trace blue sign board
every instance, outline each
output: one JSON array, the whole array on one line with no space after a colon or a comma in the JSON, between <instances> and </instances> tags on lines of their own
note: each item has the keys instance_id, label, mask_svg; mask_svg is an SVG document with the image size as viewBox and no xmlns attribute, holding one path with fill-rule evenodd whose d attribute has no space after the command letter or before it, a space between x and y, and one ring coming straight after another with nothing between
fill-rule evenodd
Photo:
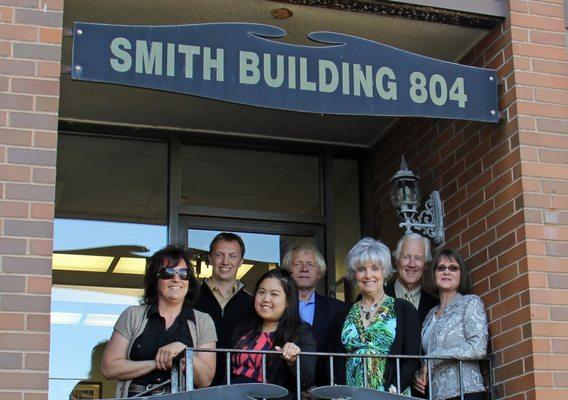
<instances>
[{"instance_id":1,"label":"blue sign board","mask_svg":"<svg viewBox=\"0 0 568 400\"><path fill-rule=\"evenodd\" d=\"M139 26L75 23L71 79L119 84L186 94L254 106L313 113L346 115L413 116L497 122L499 118L497 104L497 80L495 71L437 60L350 35L328 32L314 32L309 35L315 46L292 45L275 40L286 35L285 30L269 25L242 23L221 23L167 26Z\"/></svg>"}]
</instances>

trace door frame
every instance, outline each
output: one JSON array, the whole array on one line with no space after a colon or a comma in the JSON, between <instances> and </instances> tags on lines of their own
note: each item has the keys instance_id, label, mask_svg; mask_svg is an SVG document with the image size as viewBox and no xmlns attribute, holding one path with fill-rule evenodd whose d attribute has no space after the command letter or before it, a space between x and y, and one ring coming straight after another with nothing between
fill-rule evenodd
<instances>
[{"instance_id":1,"label":"door frame","mask_svg":"<svg viewBox=\"0 0 568 400\"><path fill-rule=\"evenodd\" d=\"M298 236L313 237L316 248L324 255L326 254L325 225L321 224L275 221L258 220L221 217L210 217L190 215L179 215L179 240L181 245L188 247L188 235L187 233L189 229L199 229L206 230L265 234ZM318 289L323 290L325 295L335 295L335 268L327 268L325 279L319 282ZM325 282L323 286L321 282Z\"/></svg>"}]
</instances>

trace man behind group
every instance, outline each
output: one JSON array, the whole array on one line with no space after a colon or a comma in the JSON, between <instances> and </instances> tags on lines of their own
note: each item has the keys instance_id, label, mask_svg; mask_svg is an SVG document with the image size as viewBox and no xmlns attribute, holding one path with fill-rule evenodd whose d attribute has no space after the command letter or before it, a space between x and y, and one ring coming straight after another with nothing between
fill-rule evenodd
<instances>
[{"instance_id":1,"label":"man behind group","mask_svg":"<svg viewBox=\"0 0 568 400\"><path fill-rule=\"evenodd\" d=\"M201 286L200 295L195 305L196 309L208 313L212 318L215 324L218 339L217 348L229 348L236 325L243 319L248 317L252 309L252 296L244 288L244 284L236 279L238 268L242 265L245 252L245 246L240 236L232 233L223 232L214 237L210 245L209 256L209 262L212 267L212 276L204 280ZM224 354L217 353L217 366L212 385L226 384L226 363Z\"/></svg>"},{"instance_id":2,"label":"man behind group","mask_svg":"<svg viewBox=\"0 0 568 400\"><path fill-rule=\"evenodd\" d=\"M390 296L400 298L411 302L417 310L419 315L420 324L422 324L430 309L440 303L437 299L425 291L423 287L423 277L426 265L431 260L430 243L428 239L416 233L411 233L403 236L399 241L393 254L396 264L396 279L385 287L385 293Z\"/></svg>"},{"instance_id":3,"label":"man behind group","mask_svg":"<svg viewBox=\"0 0 568 400\"><path fill-rule=\"evenodd\" d=\"M298 288L300 318L311 325L316 341L318 352L336 352L341 347L340 338L340 333L344 318L349 309L346 304L338 300L318 294L316 288L318 281L326 274L326 263L320 252L312 244L299 244L288 251L283 258L282 267L290 272ZM321 386L330 384L327 357L318 357L316 365L315 386Z\"/></svg>"}]
</instances>

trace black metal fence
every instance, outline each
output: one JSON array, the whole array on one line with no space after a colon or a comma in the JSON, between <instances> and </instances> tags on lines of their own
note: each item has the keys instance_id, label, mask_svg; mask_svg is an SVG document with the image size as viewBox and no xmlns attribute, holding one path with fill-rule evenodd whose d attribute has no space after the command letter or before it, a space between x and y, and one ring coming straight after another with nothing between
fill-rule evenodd
<instances>
[{"instance_id":1,"label":"black metal fence","mask_svg":"<svg viewBox=\"0 0 568 400\"><path fill-rule=\"evenodd\" d=\"M298 356L295 364L296 372L296 398L301 400L301 376L300 371L302 356L329 357L329 382L333 387L335 379L335 370L334 366L336 358L371 358L396 359L397 393L401 394L400 371L400 365L401 359L419 359L426 362L428 373L428 382L432 382L432 370L430 365L432 360L448 360L457 362L458 366L460 387L460 399L464 400L463 373L463 362L480 361L487 362L489 367L487 391L491 400L494 399L492 374L493 368L491 357L479 359L464 359L449 357L430 357L419 355L387 355L335 353L315 352L301 352ZM231 385L231 355L241 353L262 354L262 371L263 383L266 383L267 355L280 356L282 352L271 350L252 350L188 348L176 357L171 373L171 379L150 388L145 392L137 394L133 397L141 397L153 392L161 387L171 386L171 393L185 392L194 390L193 373L192 363L194 352L204 352L225 353L227 376L227 385ZM368 388L367 364L363 361L363 374L364 388ZM432 399L432 385L428 383L428 399ZM185 368L181 367L185 362Z\"/></svg>"}]
</instances>

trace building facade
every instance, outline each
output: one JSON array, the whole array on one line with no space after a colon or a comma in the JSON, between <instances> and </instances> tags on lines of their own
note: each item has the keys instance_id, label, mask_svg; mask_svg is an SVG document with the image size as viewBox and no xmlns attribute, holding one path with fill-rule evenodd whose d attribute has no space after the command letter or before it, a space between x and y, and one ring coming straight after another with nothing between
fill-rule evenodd
<instances>
[{"instance_id":1,"label":"building facade","mask_svg":"<svg viewBox=\"0 0 568 400\"><path fill-rule=\"evenodd\" d=\"M87 117L96 98L108 100L103 90L83 99L70 89L65 67L69 62L69 39L63 39L64 29L87 3L57 0L0 0L0 254L0 398L8 400L56 399L53 369L63 353L55 342L58 330L50 321L50 312L68 287L98 279L98 275L74 275L63 268L51 268L54 257L54 221L62 219L114 219L81 197L87 188L73 180L74 172L94 186L113 180L120 166L90 176L92 166L102 167L127 154L142 155L144 179L127 187L130 196L147 199L140 210L117 190L108 212L120 215L123 221L161 226L160 240L188 242L188 230L239 230L239 224L248 224L244 231L286 236L279 248L299 237L311 237L336 267L324 291L332 290L342 273L341 257L360 235L373 235L393 247L401 233L389 199L389 182L404 154L410 167L422 178L424 193L439 189L444 203L446 245L462 251L470 267L473 292L481 296L488 310L496 398L503 399L564 399L568 397L568 139L568 67L566 5L560 0L505 1L503 18L492 18L492 23L478 22L488 33L458 58L461 64L496 69L499 77L499 109L503 116L498 124L419 118L399 118L390 120L380 136L363 146L328 145L325 135L306 142L251 136L241 142L230 129L168 129L156 136L147 125L97 117L113 110L94 110L92 120ZM279 205L270 182L256 195L269 201L224 199L217 194L218 206L211 206L209 197L216 187L183 182L194 172L183 169L185 164L202 165L214 173L214 161L223 157L223 149L215 147L220 139L228 147L242 146L255 153L233 154L235 166L252 155L259 165L271 165L270 174L291 163L314 175L299 183L306 195ZM110 154L108 159L81 165L94 142ZM442 9L437 15L449 15L435 2L407 2L405 10ZM301 7L323 16L330 11L321 5L290 1L279 5ZM121 138L144 137L146 143L119 152ZM222 110L238 119L218 122L235 125L253 123L230 107ZM117 286L136 287L126 273L116 278ZM355 210L357 224L347 224L341 210ZM382 10L400 6L399 2L368 2ZM476 10L451 10L450 16L476 16ZM113 10L105 2L97 11L112 20ZM241 201L241 209L224 212L228 201ZM132 14L145 14L143 6L125 9ZM171 104L172 113L188 113L187 109ZM137 175L125 175L119 182L134 182ZM229 19L228 10L221 10L219 18ZM349 128L352 121L333 120ZM195 107L213 107L218 105L203 102ZM346 180L340 181L338 171L345 171ZM344 186L355 176L356 186ZM361 12L360 20L374 17ZM367 119L353 124L370 124Z\"/></svg>"}]
</instances>

